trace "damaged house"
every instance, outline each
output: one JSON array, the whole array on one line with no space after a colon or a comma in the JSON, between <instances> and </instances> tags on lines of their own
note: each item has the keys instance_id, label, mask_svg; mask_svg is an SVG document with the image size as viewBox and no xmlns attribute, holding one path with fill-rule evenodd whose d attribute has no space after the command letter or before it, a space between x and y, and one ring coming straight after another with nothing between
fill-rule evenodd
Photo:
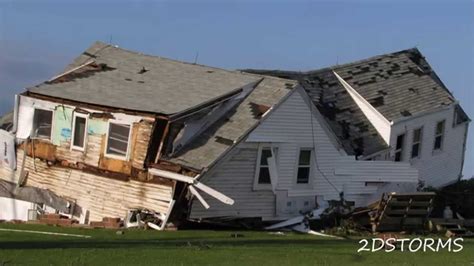
<instances>
[{"instance_id":1,"label":"damaged house","mask_svg":"<svg viewBox=\"0 0 474 266\"><path fill-rule=\"evenodd\" d=\"M40 209L55 210L70 215L84 223L99 221L104 217L124 217L130 209L139 208L153 210L162 218L161 228L165 224L177 200L183 199L189 193L200 196L199 191L213 195L226 204L232 204L233 200L195 180L221 158L263 115L295 86L294 82L272 77L230 71L140 54L101 43L95 43L68 66L63 73L18 95L12 119L2 132L2 154L9 154L0 164L0 195L1 219L29 219L28 213ZM177 204L175 210L188 207Z\"/></svg>"},{"instance_id":2,"label":"damaged house","mask_svg":"<svg viewBox=\"0 0 474 266\"><path fill-rule=\"evenodd\" d=\"M385 192L414 192L422 176L424 182L439 186L458 180L464 156L464 144L469 120L455 100L420 55L417 60L409 57L411 50L334 68L304 73L276 71L230 71L141 54L97 42L83 53L61 74L16 96L14 112L6 130L0 131L4 156L0 165L0 219L31 219L37 209L55 210L70 215L83 223L101 220L104 216L125 218L131 209L141 208L154 211L160 219L159 229L163 229L168 221L178 222L182 219L197 221L248 218L270 221L284 220L342 198L356 206L366 206ZM436 172L436 165L426 156L442 156L447 164L445 174ZM385 61L398 62L400 69L383 72L379 69L394 67ZM415 134L416 126L422 126L422 130ZM382 99L372 100L379 93ZM404 103L408 110L399 110Z\"/></svg>"},{"instance_id":3,"label":"damaged house","mask_svg":"<svg viewBox=\"0 0 474 266\"><path fill-rule=\"evenodd\" d=\"M436 74L418 49L414 48L393 53L382 55L351 63L308 72L250 70L248 72L270 75L296 80L303 86L348 153L357 156L359 160L384 160L408 162L419 170L420 179L425 186L442 187L453 183L462 178L462 171L466 146L468 127L470 120L453 95Z\"/></svg>"}]
</instances>

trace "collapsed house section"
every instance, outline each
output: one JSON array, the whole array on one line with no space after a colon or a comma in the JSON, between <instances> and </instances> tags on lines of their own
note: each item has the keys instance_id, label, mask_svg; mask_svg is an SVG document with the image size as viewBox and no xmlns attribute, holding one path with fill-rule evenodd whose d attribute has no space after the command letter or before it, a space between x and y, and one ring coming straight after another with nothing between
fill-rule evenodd
<instances>
[{"instance_id":1,"label":"collapsed house section","mask_svg":"<svg viewBox=\"0 0 474 266\"><path fill-rule=\"evenodd\" d=\"M169 213L173 198L175 182L164 178L149 176L145 168L148 145L152 136L154 119L118 113L110 113L23 96L20 96L20 100L16 138L18 143L16 155L17 161L16 171L2 166L1 176L19 187L28 186L47 190L61 196L83 210L79 216L84 216L94 222L104 217L123 217L127 210L134 207L149 208L161 213ZM49 204L38 198L32 202Z\"/></svg>"},{"instance_id":2,"label":"collapsed house section","mask_svg":"<svg viewBox=\"0 0 474 266\"><path fill-rule=\"evenodd\" d=\"M275 78L268 80L263 76L229 71L139 54L101 43L96 43L80 56L61 74L44 83L29 89L17 97L13 118L8 131L2 131L6 155L0 166L0 178L3 183L0 205L12 206L6 218L23 220L33 217L24 213L53 211L85 223L97 225L97 221L117 222L117 217L123 219L126 226L144 225L148 220L148 226L160 230L164 229L174 209L178 218L181 212L186 213L188 195L200 197L202 192L228 204L233 204L233 199L198 181L200 174L204 172L237 142L240 135L221 133L217 136L208 135L210 131L218 132L224 124L232 123L231 118L235 112L248 112L251 126L262 117L263 113L256 113L250 104L267 105L266 110L288 92L294 84ZM275 92L279 96L272 101L248 102L257 94L266 95ZM198 149L209 149L208 157L196 157L188 152Z\"/></svg>"}]
</instances>

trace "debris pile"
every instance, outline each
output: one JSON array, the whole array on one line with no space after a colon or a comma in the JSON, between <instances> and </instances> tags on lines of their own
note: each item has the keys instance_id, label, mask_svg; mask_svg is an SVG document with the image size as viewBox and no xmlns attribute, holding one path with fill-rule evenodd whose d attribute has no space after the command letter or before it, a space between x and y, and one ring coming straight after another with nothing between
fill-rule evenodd
<instances>
[{"instance_id":1,"label":"debris pile","mask_svg":"<svg viewBox=\"0 0 474 266\"><path fill-rule=\"evenodd\" d=\"M121 228L123 225L123 223L120 218L110 217L105 217L101 220L103 221L91 221L90 223L90 227L95 228L117 229Z\"/></svg>"},{"instance_id":2,"label":"debris pile","mask_svg":"<svg viewBox=\"0 0 474 266\"><path fill-rule=\"evenodd\" d=\"M48 213L40 215L38 220L40 224L52 225L65 226L73 226L71 225L80 223L78 221L59 214Z\"/></svg>"},{"instance_id":3,"label":"debris pile","mask_svg":"<svg viewBox=\"0 0 474 266\"><path fill-rule=\"evenodd\" d=\"M360 224L368 228L371 228L372 232L380 232L393 231L397 232L404 231L409 231L414 232L423 231L429 215L430 215L435 194L434 192L418 192L414 193L403 193L401 194L393 193L382 195L382 199L372 204L367 208L355 211L352 215L352 218Z\"/></svg>"}]
</instances>

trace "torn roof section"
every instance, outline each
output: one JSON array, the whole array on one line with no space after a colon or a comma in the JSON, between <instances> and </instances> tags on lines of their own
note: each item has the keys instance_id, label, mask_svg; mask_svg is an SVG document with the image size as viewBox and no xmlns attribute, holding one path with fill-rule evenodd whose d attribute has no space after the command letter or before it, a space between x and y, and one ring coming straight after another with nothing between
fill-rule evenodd
<instances>
[{"instance_id":1,"label":"torn roof section","mask_svg":"<svg viewBox=\"0 0 474 266\"><path fill-rule=\"evenodd\" d=\"M351 155L368 155L389 148L346 90L339 82L330 68L318 71L314 71L310 73L304 73L288 71L275 71L245 70L247 71L256 72L268 75L273 75L299 81L315 105L339 140L347 153Z\"/></svg>"},{"instance_id":2,"label":"torn roof section","mask_svg":"<svg viewBox=\"0 0 474 266\"><path fill-rule=\"evenodd\" d=\"M170 115L184 112L206 104L226 95L231 95L247 84L257 82L261 77L200 65L176 61L160 57L146 55L126 50L100 42L96 42L69 65L62 76L28 89L32 93L74 101L122 109Z\"/></svg>"},{"instance_id":3,"label":"torn roof section","mask_svg":"<svg viewBox=\"0 0 474 266\"><path fill-rule=\"evenodd\" d=\"M347 153L353 155L360 155L367 156L388 148L388 146L372 124L367 118L357 104L342 85L337 79L332 70L326 69L320 71L308 74L304 76L301 82L308 94L342 143L343 146Z\"/></svg>"},{"instance_id":4,"label":"torn roof section","mask_svg":"<svg viewBox=\"0 0 474 266\"><path fill-rule=\"evenodd\" d=\"M289 80L271 77L265 77L240 104L228 112L190 144L171 158L167 160L189 168L200 170L209 168L229 151L231 147L244 138L251 130L257 126L264 113L271 107L282 101L285 96L293 89L296 83ZM260 107L260 111L256 110L256 105ZM254 74L254 77L261 77Z\"/></svg>"},{"instance_id":5,"label":"torn roof section","mask_svg":"<svg viewBox=\"0 0 474 266\"><path fill-rule=\"evenodd\" d=\"M402 118L418 114L435 110L440 107L452 104L456 101L453 96L437 76L418 49L411 49L389 54L374 57L364 60L331 68L337 73L380 112L384 116L390 121L396 121Z\"/></svg>"},{"instance_id":6,"label":"torn roof section","mask_svg":"<svg viewBox=\"0 0 474 266\"><path fill-rule=\"evenodd\" d=\"M260 70L243 70L247 72L270 75L297 80L303 86L340 140L348 154L367 156L388 148L385 142L370 122L334 75L333 71L337 73L388 120L394 122L419 114L436 110L441 107L455 103L454 97L444 85L425 59L418 49L414 48L393 53L381 55L355 62L308 72Z\"/></svg>"}]
</instances>

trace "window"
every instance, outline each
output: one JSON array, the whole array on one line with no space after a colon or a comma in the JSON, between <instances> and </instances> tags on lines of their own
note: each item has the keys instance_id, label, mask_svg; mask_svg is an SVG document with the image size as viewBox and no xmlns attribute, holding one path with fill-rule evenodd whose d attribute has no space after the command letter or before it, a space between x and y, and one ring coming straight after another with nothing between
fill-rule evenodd
<instances>
[{"instance_id":1,"label":"window","mask_svg":"<svg viewBox=\"0 0 474 266\"><path fill-rule=\"evenodd\" d=\"M121 124L110 122L109 126L106 149L106 155L122 158L127 157L128 148L129 144L130 129L130 125L125 124Z\"/></svg>"},{"instance_id":2,"label":"window","mask_svg":"<svg viewBox=\"0 0 474 266\"><path fill-rule=\"evenodd\" d=\"M33 137L38 138L51 140L52 124L53 111L39 109L35 109L34 113L33 124L33 131L32 133Z\"/></svg>"},{"instance_id":3,"label":"window","mask_svg":"<svg viewBox=\"0 0 474 266\"><path fill-rule=\"evenodd\" d=\"M404 141L405 134L402 134L397 137L395 152L395 161L402 161L403 157L403 153Z\"/></svg>"},{"instance_id":4,"label":"window","mask_svg":"<svg viewBox=\"0 0 474 266\"><path fill-rule=\"evenodd\" d=\"M267 158L272 157L272 153L271 148L266 148L266 147L261 149L259 164L258 173L257 183L260 184L271 184L270 173Z\"/></svg>"},{"instance_id":5,"label":"window","mask_svg":"<svg viewBox=\"0 0 474 266\"><path fill-rule=\"evenodd\" d=\"M272 178L275 178L275 183L278 177L276 171L277 165L277 161L278 147L270 147L270 144L262 144L259 148L258 153L258 157L256 162L256 166L254 182L253 187L254 190L265 190L274 189L275 184L271 183L273 182ZM272 161L273 165L269 162ZM275 169L271 168L275 166ZM272 176L273 173L276 176Z\"/></svg>"},{"instance_id":6,"label":"window","mask_svg":"<svg viewBox=\"0 0 474 266\"><path fill-rule=\"evenodd\" d=\"M437 123L435 131L435 138L433 150L439 150L442 148L443 142L445 124L445 120L444 120Z\"/></svg>"},{"instance_id":7,"label":"window","mask_svg":"<svg viewBox=\"0 0 474 266\"><path fill-rule=\"evenodd\" d=\"M310 171L311 165L311 150L309 149L301 149L299 155L298 163L297 176L297 184L308 184L309 182Z\"/></svg>"},{"instance_id":8,"label":"window","mask_svg":"<svg viewBox=\"0 0 474 266\"><path fill-rule=\"evenodd\" d=\"M411 154L411 158L419 158L420 156L421 147L422 137L422 128L418 128L418 129L413 130L413 140Z\"/></svg>"},{"instance_id":9,"label":"window","mask_svg":"<svg viewBox=\"0 0 474 266\"><path fill-rule=\"evenodd\" d=\"M76 113L75 112L73 121L72 138L72 143L71 148L74 149L82 150L82 152L85 148L85 144L87 129L87 115L83 114Z\"/></svg>"}]
</instances>

